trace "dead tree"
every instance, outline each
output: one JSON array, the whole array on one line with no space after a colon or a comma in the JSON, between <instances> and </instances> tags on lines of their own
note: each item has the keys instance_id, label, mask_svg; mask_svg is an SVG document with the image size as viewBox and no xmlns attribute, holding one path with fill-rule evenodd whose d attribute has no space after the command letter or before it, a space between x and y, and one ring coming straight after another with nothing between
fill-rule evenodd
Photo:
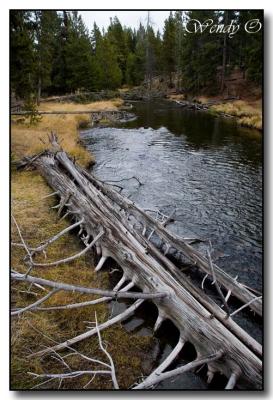
<instances>
[{"instance_id":1,"label":"dead tree","mask_svg":"<svg viewBox=\"0 0 273 400\"><path fill-rule=\"evenodd\" d=\"M93 288L80 289L72 285L40 280L29 275L32 268L49 266L67 262L89 251L94 247L101 258L97 266L96 272L102 268L107 258L113 258L123 270L122 283L117 284L120 288L125 280L130 282L128 290L135 285L143 292L130 292L115 289L112 293L98 290L96 293L108 298L112 296L139 298L121 314L100 325L100 330L124 319L133 314L136 308L148 298L158 307L158 316L155 326L155 331L165 319L171 320L180 332L179 342L174 351L154 372L141 383L135 386L135 389L151 387L170 376L174 376L207 363L209 381L217 371L223 374L229 379L226 388L262 389L262 346L236 324L226 306L226 312L198 287L165 256L169 248L174 248L212 277L218 291L221 285L229 291L224 302L225 306L231 293L243 302L243 307L251 307L256 313L261 314L261 298L253 295L249 290L212 263L209 252L207 257L196 250L187 240L170 233L166 227L106 184L100 181L80 167L61 149L54 134L50 138L52 149L35 158L32 164L36 166L60 200L59 207L64 216L70 217L73 221L73 225L79 224L80 230L84 233L83 240L85 247L81 252L68 258L45 263L35 263L35 252L44 250L44 244L31 251L22 240L21 244L27 252L28 271L23 275L13 271L12 278L50 286L55 290L69 290L69 286L84 293L95 293ZM197 359L185 366L168 372L163 372L179 353L186 341L192 342L196 350ZM61 343L33 354L29 357L39 356L63 349L95 334L95 329L90 330ZM163 253L150 239L154 234L159 238L167 250ZM38 301L32 307L39 311Z\"/></svg>"}]
</instances>

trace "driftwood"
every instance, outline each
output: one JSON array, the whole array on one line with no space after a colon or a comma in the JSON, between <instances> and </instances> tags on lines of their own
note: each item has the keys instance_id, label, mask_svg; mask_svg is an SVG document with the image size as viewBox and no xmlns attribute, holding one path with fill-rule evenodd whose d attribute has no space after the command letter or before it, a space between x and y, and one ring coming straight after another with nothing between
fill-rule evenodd
<instances>
[{"instance_id":1,"label":"driftwood","mask_svg":"<svg viewBox=\"0 0 273 400\"><path fill-rule=\"evenodd\" d=\"M211 380L215 372L223 373L228 379L227 389L239 388L244 389L262 389L262 347L238 325L232 320L232 314L226 312L198 287L187 278L151 240L151 232L164 243L165 249L174 248L186 257L208 275L212 276L217 288L221 285L228 291L225 302L226 304L231 293L243 302L243 306L252 308L257 314L261 315L261 297L256 298L254 294L211 262L210 253L206 257L189 244L189 241L169 232L166 227L113 189L107 184L100 181L73 162L58 144L56 136L52 134L51 138L52 150L42 154L33 162L60 199L60 204L64 204L64 215L70 216L85 235L83 239L86 248L78 254L88 251L94 246L101 259L96 268L97 272L109 257L115 260L123 270L123 280L113 292L96 291L106 298L110 296L138 298L136 302L121 314L100 325L99 331L132 315L137 307L148 298L158 307L158 318L155 324L155 331L165 319L171 320L180 332L179 343L169 357L143 382L133 388L137 389L151 387L170 376L174 376L203 364L208 364L208 379ZM163 372L179 353L186 341L192 342L197 354L197 359L192 363L168 372ZM31 355L31 357L44 355L64 348L94 335L96 330L92 330L52 347ZM31 281L35 283L50 286L56 290L69 290L68 285L58 284L13 272L12 279ZM44 244L31 251L27 249L28 262L32 269L36 266L45 267L58 264L60 260L44 264L33 262L35 251L41 251L53 240L47 240ZM127 290L135 285L143 292L129 292L118 290L126 280L130 282ZM37 301L32 308L38 310L41 302ZM75 256L61 261L65 262Z\"/></svg>"}]
</instances>

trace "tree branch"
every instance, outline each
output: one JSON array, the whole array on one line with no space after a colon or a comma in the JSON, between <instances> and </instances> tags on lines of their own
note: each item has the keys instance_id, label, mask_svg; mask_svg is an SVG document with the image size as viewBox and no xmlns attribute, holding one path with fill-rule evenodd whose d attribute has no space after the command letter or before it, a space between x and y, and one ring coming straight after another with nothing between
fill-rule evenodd
<instances>
[{"instance_id":1,"label":"tree branch","mask_svg":"<svg viewBox=\"0 0 273 400\"><path fill-rule=\"evenodd\" d=\"M27 358L31 358L39 356L43 356L53 351L58 351L65 348L69 347L79 342L92 336L97 333L97 328L93 328L88 331L75 337L64 342L56 345L50 348L42 350L36 353L30 354ZM101 331L113 325L126 319L132 315L138 307L142 304L144 300L139 299L133 304L124 311L111 319L99 325L99 330Z\"/></svg>"},{"instance_id":2,"label":"tree branch","mask_svg":"<svg viewBox=\"0 0 273 400\"><path fill-rule=\"evenodd\" d=\"M44 296L44 297L29 305L25 307L15 311L11 311L11 315L13 316L22 314L23 312L31 310L33 308L37 307L37 306L45 301L53 295L57 293L60 289L54 289L49 293Z\"/></svg>"},{"instance_id":3,"label":"tree branch","mask_svg":"<svg viewBox=\"0 0 273 400\"><path fill-rule=\"evenodd\" d=\"M220 351L219 351L215 353L196 360L189 363L183 366L167 372L163 373L161 373L157 376L153 377L153 379L149 379L148 383L146 384L141 384L137 385L134 389L147 389L159 383L164 380L181 374L190 371L203 364L212 362L222 357L224 353L221 349Z\"/></svg>"},{"instance_id":4,"label":"tree branch","mask_svg":"<svg viewBox=\"0 0 273 400\"><path fill-rule=\"evenodd\" d=\"M105 231L101 231L93 240L88 246L78 253L74 255L67 258L55 261L48 263L37 263L32 261L32 265L35 266L45 267L49 266L53 266L65 263L70 262L82 256L83 255L92 248L95 243L103 236L104 232Z\"/></svg>"},{"instance_id":5,"label":"tree branch","mask_svg":"<svg viewBox=\"0 0 273 400\"><path fill-rule=\"evenodd\" d=\"M121 291L111 291L99 289L82 287L80 286L72 285L54 281L52 281L41 278L30 276L26 276L23 274L11 272L11 278L15 280L41 284L62 290L68 291L77 292L88 294L95 294L109 297L118 298L148 299L163 298L168 294L160 292L158 293L153 293L133 292L125 293Z\"/></svg>"}]
</instances>

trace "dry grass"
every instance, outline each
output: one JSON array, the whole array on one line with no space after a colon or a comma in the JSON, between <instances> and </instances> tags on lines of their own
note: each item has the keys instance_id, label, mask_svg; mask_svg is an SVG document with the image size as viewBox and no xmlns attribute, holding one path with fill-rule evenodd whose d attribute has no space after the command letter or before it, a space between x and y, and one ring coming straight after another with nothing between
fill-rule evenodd
<instances>
[{"instance_id":1,"label":"dry grass","mask_svg":"<svg viewBox=\"0 0 273 400\"><path fill-rule=\"evenodd\" d=\"M223 103L224 104L215 105L210 108L217 113L224 113L232 115L236 117L239 124L245 126L262 130L262 105L261 100L254 102L249 103L249 102L238 100L238 101Z\"/></svg>"},{"instance_id":2,"label":"dry grass","mask_svg":"<svg viewBox=\"0 0 273 400\"><path fill-rule=\"evenodd\" d=\"M55 373L63 370L48 356L43 359L26 359L27 355L52 344L51 339L46 339L45 335L54 340L60 341L84 332L86 328L85 321L94 321L94 313L96 309L99 322L105 321L109 315L108 305L102 303L94 306L90 306L72 310L65 310L45 312L35 312L29 311L19 317L12 317L11 345L11 388L15 390L29 389L39 382L28 375L27 372L42 373ZM11 181L12 199L12 211L22 231L24 238L30 247L35 246L68 226L70 222L57 220L56 211L50 208L56 203L55 198L41 199L52 191L36 171L12 171ZM89 162L86 151L76 144L77 136L77 127L83 116L48 116L43 118L35 128L20 124L12 124L12 150L16 157L20 158L28 154L32 154L44 148L37 138L52 130L56 130L60 138L64 138L63 147L75 155L76 151L82 164ZM153 339L146 337L140 337L127 333L119 324L102 333L103 339L108 341L107 349L112 355L116 367L118 380L121 388L128 388L142 373L142 362L150 348ZM94 273L94 258L89 254L68 264L55 267L40 268L36 267L32 274L39 277L87 286L107 288L109 284L107 272ZM71 233L60 239L49 247L47 253L48 260L56 260L78 252L82 249L82 245L75 234ZM12 307L21 307L35 301L37 297L30 293L26 293L27 287L25 283L12 283ZM44 305L56 305L89 300L96 297L65 292L59 292ZM104 357L99 348L97 338L93 337L75 346L79 350L92 357L105 361ZM21 272L27 271L23 262L24 252L23 248L13 247L11 262L12 267ZM87 377L67 380L62 383L61 389L81 389L88 381ZM112 384L108 379L96 377L88 389L112 389ZM90 364L80 363L78 358L71 358L71 364L74 369L90 368ZM53 381L41 387L43 389L58 389L58 383ZM12 223L12 241L19 242L18 232ZM40 298L44 295L39 289L32 287L30 292L36 292ZM44 262L44 256L40 255L36 259ZM61 106L54 103L46 107ZM103 105L94 104L97 109ZM81 108L88 106L80 104Z\"/></svg>"},{"instance_id":3,"label":"dry grass","mask_svg":"<svg viewBox=\"0 0 273 400\"><path fill-rule=\"evenodd\" d=\"M17 159L21 159L24 155L32 155L41 151L48 146L41 142L40 138L47 143L47 134L52 131L56 132L61 142L63 148L73 156L74 156L79 163L84 166L95 161L91 154L78 143L78 128L87 124L90 122L90 116L83 114L69 114L67 115L43 115L41 120L34 126L29 126L27 121L23 122L23 118L13 117L13 122L11 132L11 148L13 156ZM63 103L42 103L40 109L44 111L76 111L80 110L97 111L116 110L122 103L122 99L115 99L113 100L96 102L87 104Z\"/></svg>"},{"instance_id":4,"label":"dry grass","mask_svg":"<svg viewBox=\"0 0 273 400\"><path fill-rule=\"evenodd\" d=\"M168 97L168 99L172 100L176 100L178 101L186 99L184 98L186 97L182 94L170 94Z\"/></svg>"}]
</instances>

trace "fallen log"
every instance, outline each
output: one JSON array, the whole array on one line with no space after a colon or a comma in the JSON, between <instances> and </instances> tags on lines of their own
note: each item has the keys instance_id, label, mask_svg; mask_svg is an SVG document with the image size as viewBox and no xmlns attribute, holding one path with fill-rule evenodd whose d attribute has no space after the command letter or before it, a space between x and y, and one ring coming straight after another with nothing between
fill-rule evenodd
<instances>
[{"instance_id":1,"label":"fallen log","mask_svg":"<svg viewBox=\"0 0 273 400\"><path fill-rule=\"evenodd\" d=\"M77 165L77 169L92 183L103 193L131 215L133 216L145 226L155 231L158 237L171 248L171 247L177 250L192 262L196 266L200 268L206 274L211 275L211 269L209 260L197 250L180 237L169 231L165 228L147 213L146 213L132 201L98 180L94 176ZM244 303L248 303L256 298L256 297L246 286L241 284L234 278L221 269L214 263L213 264L214 270L217 281L228 291L230 290L233 296L234 296ZM258 299L248 306L261 317L262 315L262 299Z\"/></svg>"},{"instance_id":2,"label":"fallen log","mask_svg":"<svg viewBox=\"0 0 273 400\"><path fill-rule=\"evenodd\" d=\"M138 207L76 165L62 149L57 142L57 138L52 134L51 138L52 150L42 154L33 162L61 200L70 196L64 212L73 219L75 224L80 221L85 234L84 241L87 248L96 239L95 248L102 258L96 269L100 269L108 257L114 259L121 267L126 278L145 293L149 293L158 310L158 319L155 325L156 330L165 319L171 320L180 332L180 344L176 354L186 341L192 342L197 354L196 363L182 369L181 372L192 369L192 365L208 364L208 376L210 380L216 371L225 375L229 381L227 389L235 387L245 389L262 389L262 377L261 346L235 323L229 316L200 289L194 286L180 270L146 237L133 227L136 219L155 232L162 241L174 247L204 268L209 267L209 261L182 239L170 233L159 223ZM67 344L76 343L89 337L91 333L86 333L70 339L58 345L58 350L65 348ZM31 355L44 355L57 349L53 347ZM214 265L214 269L218 282L222 276L221 270ZM238 294L238 285L230 278L230 287ZM157 367L165 380L163 372L169 364L166 360L164 365ZM151 378L147 378L149 385L158 382L151 373ZM166 376L173 376L181 373L178 368ZM131 305L128 310L128 315L135 310ZM135 304L145 301L145 295L139 300ZM249 292L243 286L242 291ZM110 292L101 294L108 296ZM250 305L256 304L254 300ZM209 268L207 273L211 273Z\"/></svg>"}]
</instances>

